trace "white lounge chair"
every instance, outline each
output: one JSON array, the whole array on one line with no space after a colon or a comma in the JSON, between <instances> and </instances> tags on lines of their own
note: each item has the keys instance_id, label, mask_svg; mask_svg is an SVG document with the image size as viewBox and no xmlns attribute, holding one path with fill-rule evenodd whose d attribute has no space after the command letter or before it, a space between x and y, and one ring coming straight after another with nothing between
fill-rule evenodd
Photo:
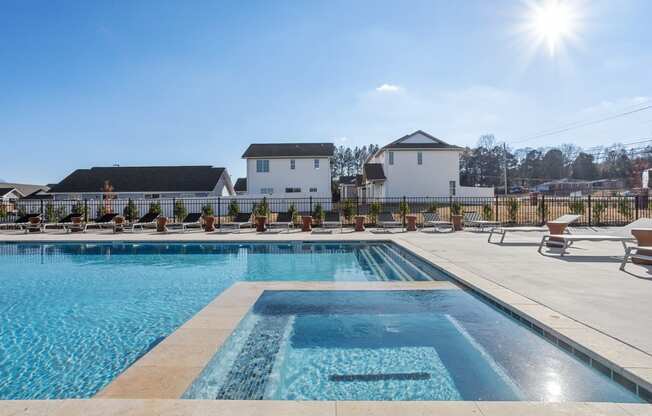
<instances>
[{"instance_id":1,"label":"white lounge chair","mask_svg":"<svg viewBox=\"0 0 652 416\"><path fill-rule=\"evenodd\" d=\"M403 223L394 219L392 213L388 212L382 212L378 215L377 222L377 226L375 232L390 232L389 228L403 228Z\"/></svg>"},{"instance_id":2,"label":"white lounge chair","mask_svg":"<svg viewBox=\"0 0 652 416\"><path fill-rule=\"evenodd\" d=\"M232 230L238 233L240 232L241 228L252 225L251 218L251 213L238 213L233 217L232 221L220 224L219 228L216 228L215 233L222 233L229 230Z\"/></svg>"},{"instance_id":3,"label":"white lounge chair","mask_svg":"<svg viewBox=\"0 0 652 416\"><path fill-rule=\"evenodd\" d=\"M170 230L167 228L179 228L183 233L190 228L196 228L200 230L202 229L202 213L191 213L186 215L186 216L181 222L168 224L166 226L166 233Z\"/></svg>"},{"instance_id":4,"label":"white lounge chair","mask_svg":"<svg viewBox=\"0 0 652 416\"><path fill-rule=\"evenodd\" d=\"M628 260L632 259L648 261L652 261L652 255L644 253L639 253L639 250L643 250L646 252L652 251L652 247L648 246L629 246L631 247L626 247L625 251L625 255L622 262L620 266L620 270L624 272Z\"/></svg>"},{"instance_id":5,"label":"white lounge chair","mask_svg":"<svg viewBox=\"0 0 652 416\"><path fill-rule=\"evenodd\" d=\"M131 225L131 231L134 232L138 227L142 232L146 228L155 228L157 219L159 215L158 213L151 213L151 212L144 215L139 219Z\"/></svg>"},{"instance_id":6,"label":"white lounge chair","mask_svg":"<svg viewBox=\"0 0 652 416\"><path fill-rule=\"evenodd\" d=\"M282 212L277 214L276 220L272 222L268 225L268 231L273 232L280 232L280 229L287 229L288 233L293 226L295 224L293 223L292 214L288 212Z\"/></svg>"},{"instance_id":7,"label":"white lounge chair","mask_svg":"<svg viewBox=\"0 0 652 416\"><path fill-rule=\"evenodd\" d=\"M540 254L544 244L552 238L562 243L561 252L562 257L571 243L583 241L589 241L594 242L607 241L618 242L622 243L624 250L627 251L627 242L635 241L635 237L631 234L631 230L637 228L652 228L652 219L646 218L641 218L623 227L618 228L612 232L603 234L570 234L548 235L544 235L539 246L538 251Z\"/></svg>"},{"instance_id":8,"label":"white lounge chair","mask_svg":"<svg viewBox=\"0 0 652 416\"><path fill-rule=\"evenodd\" d=\"M463 216L463 222L465 229L466 227L475 228L479 228L481 232L484 232L485 228L492 227L496 227L502 224L498 221L483 220L479 213L475 212L465 212Z\"/></svg>"},{"instance_id":9,"label":"white lounge chair","mask_svg":"<svg viewBox=\"0 0 652 416\"><path fill-rule=\"evenodd\" d=\"M449 221L445 221L441 219L440 215L436 212L425 212L422 214L424 219L423 226L424 229L427 226L433 226L434 230L439 230L440 228L453 230L453 224Z\"/></svg>"},{"instance_id":10,"label":"white lounge chair","mask_svg":"<svg viewBox=\"0 0 652 416\"><path fill-rule=\"evenodd\" d=\"M547 232L549 229L545 226L538 227L534 226L522 226L518 227L495 227L491 229L487 242L491 242L491 239L494 234L500 234L501 238L499 244L503 243L505 237L508 232ZM566 214L568 215L563 215L552 221L549 221L549 223L567 224L567 225L578 220L582 216L580 215ZM564 233L570 233L567 227Z\"/></svg>"},{"instance_id":11,"label":"white lounge chair","mask_svg":"<svg viewBox=\"0 0 652 416\"><path fill-rule=\"evenodd\" d=\"M342 232L343 226L339 212L331 211L325 212L323 221L321 223L321 228L313 228L312 233L315 234L332 234L334 228L340 228L340 232Z\"/></svg>"}]
</instances>

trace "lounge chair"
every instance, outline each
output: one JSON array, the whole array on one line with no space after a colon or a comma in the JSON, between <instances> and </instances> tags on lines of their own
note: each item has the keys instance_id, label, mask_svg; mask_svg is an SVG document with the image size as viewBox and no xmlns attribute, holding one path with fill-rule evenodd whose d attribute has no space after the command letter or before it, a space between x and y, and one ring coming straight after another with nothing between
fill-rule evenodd
<instances>
[{"instance_id":1,"label":"lounge chair","mask_svg":"<svg viewBox=\"0 0 652 416\"><path fill-rule=\"evenodd\" d=\"M649 262L652 261L652 255L648 254L652 249L652 247L648 246L640 246L636 245L634 246L626 247L625 251L625 255L619 269L624 272L628 260L641 260ZM643 250L643 253L638 252Z\"/></svg>"},{"instance_id":2,"label":"lounge chair","mask_svg":"<svg viewBox=\"0 0 652 416\"><path fill-rule=\"evenodd\" d=\"M375 231L377 232L381 231L388 232L390 228L403 228L403 223L394 219L392 213L388 212L382 212L378 215L377 222L377 227Z\"/></svg>"},{"instance_id":3,"label":"lounge chair","mask_svg":"<svg viewBox=\"0 0 652 416\"><path fill-rule=\"evenodd\" d=\"M341 220L340 213L336 211L329 211L325 212L323 221L321 223L321 228L314 228L312 231L313 234L332 234L334 228L340 228L340 232L342 232L343 224Z\"/></svg>"},{"instance_id":4,"label":"lounge chair","mask_svg":"<svg viewBox=\"0 0 652 416\"><path fill-rule=\"evenodd\" d=\"M486 227L497 227L501 225L500 221L495 221L483 220L479 213L475 212L465 212L463 215L463 223L465 228L479 228L480 232L484 232Z\"/></svg>"},{"instance_id":5,"label":"lounge chair","mask_svg":"<svg viewBox=\"0 0 652 416\"><path fill-rule=\"evenodd\" d=\"M86 224L86 228L95 228L102 229L105 227L112 227L114 219L119 215L116 213L108 213L104 214L93 222Z\"/></svg>"},{"instance_id":6,"label":"lounge chair","mask_svg":"<svg viewBox=\"0 0 652 416\"><path fill-rule=\"evenodd\" d=\"M43 225L43 229L44 233L48 228L60 228L64 230L65 231L67 231L67 226L72 223L72 218L80 215L78 214L71 213L66 216L60 220L56 222L52 223L47 223Z\"/></svg>"},{"instance_id":7,"label":"lounge chair","mask_svg":"<svg viewBox=\"0 0 652 416\"><path fill-rule=\"evenodd\" d=\"M437 230L441 228L453 230L453 224L449 221L445 221L441 219L440 215L436 212L423 212L422 214L424 219L423 228L429 226L433 226L434 229Z\"/></svg>"},{"instance_id":8,"label":"lounge chair","mask_svg":"<svg viewBox=\"0 0 652 416\"><path fill-rule=\"evenodd\" d=\"M146 226L152 228L156 226L156 220L160 214L151 212L144 215L139 219L131 225L131 230L132 232L136 230L136 228L140 228L142 232Z\"/></svg>"},{"instance_id":9,"label":"lounge chair","mask_svg":"<svg viewBox=\"0 0 652 416\"><path fill-rule=\"evenodd\" d=\"M620 242L623 246L624 250L627 251L627 242L635 241L635 237L631 234L631 230L635 228L652 228L652 219L643 218L635 221L623 227L621 227L609 233L601 234L570 234L544 235L539 246L538 251L540 253L545 243L546 243L552 238L562 244L561 249L562 249L561 254L563 256L570 244L581 241L587 241L596 242L605 241Z\"/></svg>"},{"instance_id":10,"label":"lounge chair","mask_svg":"<svg viewBox=\"0 0 652 416\"><path fill-rule=\"evenodd\" d=\"M22 226L22 228L25 233L34 232L43 232L43 223L42 219L40 215L36 215L38 216L32 216L28 218L28 222Z\"/></svg>"},{"instance_id":11,"label":"lounge chair","mask_svg":"<svg viewBox=\"0 0 652 416\"><path fill-rule=\"evenodd\" d=\"M169 231L168 227L174 228L179 227L183 233L190 228L198 228L200 231L202 228L202 213L189 213L180 223L172 223L166 225L166 232Z\"/></svg>"},{"instance_id":12,"label":"lounge chair","mask_svg":"<svg viewBox=\"0 0 652 416\"><path fill-rule=\"evenodd\" d=\"M276 220L272 222L268 225L268 229L271 230L282 228L286 228L289 233L290 228L294 226L292 214L288 212L282 212L277 214Z\"/></svg>"},{"instance_id":13,"label":"lounge chair","mask_svg":"<svg viewBox=\"0 0 652 416\"><path fill-rule=\"evenodd\" d=\"M29 222L29 218L39 216L41 215L37 213L31 213L18 217L15 221L10 223L0 224L0 228L7 230L12 229L14 230L19 229L23 229Z\"/></svg>"},{"instance_id":14,"label":"lounge chair","mask_svg":"<svg viewBox=\"0 0 652 416\"><path fill-rule=\"evenodd\" d=\"M236 232L240 232L241 228L252 225L251 218L251 213L237 213L233 218L231 222L221 223L219 228L216 228L215 232L223 232L222 228L223 229L232 229Z\"/></svg>"},{"instance_id":15,"label":"lounge chair","mask_svg":"<svg viewBox=\"0 0 652 416\"><path fill-rule=\"evenodd\" d=\"M494 234L500 234L501 238L498 244L502 244L508 232L547 232L549 229L545 226L540 227L532 226L521 226L519 227L495 227L491 229L487 242L492 242L491 239ZM582 216L580 215L566 214L568 215L563 215L552 221L549 221L549 223L565 224L567 225L576 221ZM570 233L567 227L564 233Z\"/></svg>"}]
</instances>

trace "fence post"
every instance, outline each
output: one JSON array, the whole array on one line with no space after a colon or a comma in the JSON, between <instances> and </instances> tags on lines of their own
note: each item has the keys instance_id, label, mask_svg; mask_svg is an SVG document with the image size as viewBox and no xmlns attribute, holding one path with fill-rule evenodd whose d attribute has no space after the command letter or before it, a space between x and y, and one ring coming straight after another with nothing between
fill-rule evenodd
<instances>
[{"instance_id":1,"label":"fence post","mask_svg":"<svg viewBox=\"0 0 652 416\"><path fill-rule=\"evenodd\" d=\"M355 197L356 203L356 215L360 215L359 212L359 198L357 194L356 195L356 199Z\"/></svg>"},{"instance_id":2,"label":"fence post","mask_svg":"<svg viewBox=\"0 0 652 416\"><path fill-rule=\"evenodd\" d=\"M639 219L639 195L635 195L635 200L634 198L635 206L635 219Z\"/></svg>"},{"instance_id":3,"label":"fence post","mask_svg":"<svg viewBox=\"0 0 652 416\"><path fill-rule=\"evenodd\" d=\"M313 209L313 199L311 195L309 198L309 211L310 215L312 215Z\"/></svg>"},{"instance_id":4,"label":"fence post","mask_svg":"<svg viewBox=\"0 0 652 416\"><path fill-rule=\"evenodd\" d=\"M453 222L452 221L452 206L453 202L452 200L452 196L449 195L449 221Z\"/></svg>"},{"instance_id":5,"label":"fence post","mask_svg":"<svg viewBox=\"0 0 652 416\"><path fill-rule=\"evenodd\" d=\"M495 221L499 221L499 208L498 197L499 196L495 195Z\"/></svg>"},{"instance_id":6,"label":"fence post","mask_svg":"<svg viewBox=\"0 0 652 416\"><path fill-rule=\"evenodd\" d=\"M88 222L88 207L87 200L85 197L84 202L84 222Z\"/></svg>"},{"instance_id":7,"label":"fence post","mask_svg":"<svg viewBox=\"0 0 652 416\"><path fill-rule=\"evenodd\" d=\"M405 229L406 223L406 214L407 214L404 210L400 210L402 211L402 220L403 226ZM406 196L403 196L403 201L402 199L403 205L403 207L406 207Z\"/></svg>"},{"instance_id":8,"label":"fence post","mask_svg":"<svg viewBox=\"0 0 652 416\"><path fill-rule=\"evenodd\" d=\"M541 212L541 216L542 220L541 221L541 225L544 225L546 221L546 209L545 194L542 194L541 206L540 210Z\"/></svg>"},{"instance_id":9,"label":"fence post","mask_svg":"<svg viewBox=\"0 0 652 416\"><path fill-rule=\"evenodd\" d=\"M219 195L217 198L217 218L218 228L220 228L221 224L221 199Z\"/></svg>"},{"instance_id":10,"label":"fence post","mask_svg":"<svg viewBox=\"0 0 652 416\"><path fill-rule=\"evenodd\" d=\"M589 193L588 198L588 226L591 227L592 225L592 205L591 196Z\"/></svg>"},{"instance_id":11,"label":"fence post","mask_svg":"<svg viewBox=\"0 0 652 416\"><path fill-rule=\"evenodd\" d=\"M40 200L40 212L42 218L44 216L43 201L44 200ZM42 220L45 221L45 219Z\"/></svg>"}]
</instances>

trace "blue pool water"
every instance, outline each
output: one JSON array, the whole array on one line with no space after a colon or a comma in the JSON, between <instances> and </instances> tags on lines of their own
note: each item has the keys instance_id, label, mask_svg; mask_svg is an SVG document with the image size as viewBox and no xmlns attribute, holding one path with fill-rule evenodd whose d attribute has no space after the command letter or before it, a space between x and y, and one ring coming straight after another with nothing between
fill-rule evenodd
<instances>
[{"instance_id":1,"label":"blue pool water","mask_svg":"<svg viewBox=\"0 0 652 416\"><path fill-rule=\"evenodd\" d=\"M425 291L370 291L366 292L330 291L266 291L185 394L185 398L209 399L345 400L495 400L640 402L636 395L502 313L465 291L456 289Z\"/></svg>"},{"instance_id":2,"label":"blue pool water","mask_svg":"<svg viewBox=\"0 0 652 416\"><path fill-rule=\"evenodd\" d=\"M208 243L170 244L0 244L0 378L0 399L34 399L91 397L132 363L173 331L234 282L248 280L413 280L447 279L443 273L390 243L298 243L276 244L212 244Z\"/></svg>"}]
</instances>

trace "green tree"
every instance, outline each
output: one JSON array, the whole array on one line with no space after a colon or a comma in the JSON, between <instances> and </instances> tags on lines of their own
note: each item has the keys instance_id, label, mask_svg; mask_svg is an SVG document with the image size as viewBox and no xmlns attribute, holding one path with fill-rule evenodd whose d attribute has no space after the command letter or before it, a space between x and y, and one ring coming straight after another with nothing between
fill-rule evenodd
<instances>
[{"instance_id":1,"label":"green tree","mask_svg":"<svg viewBox=\"0 0 652 416\"><path fill-rule=\"evenodd\" d=\"M347 221L351 221L353 217L355 209L355 207L352 200L351 199L347 199L343 202L342 209L342 213L344 217Z\"/></svg>"},{"instance_id":2,"label":"green tree","mask_svg":"<svg viewBox=\"0 0 652 416\"><path fill-rule=\"evenodd\" d=\"M462 206L460 202L456 201L450 205L450 211L452 215L461 215L462 211Z\"/></svg>"},{"instance_id":3,"label":"green tree","mask_svg":"<svg viewBox=\"0 0 652 416\"><path fill-rule=\"evenodd\" d=\"M595 201L592 206L592 221L593 223L598 225L602 223L604 214L605 210L606 212L606 207L604 203Z\"/></svg>"},{"instance_id":4,"label":"green tree","mask_svg":"<svg viewBox=\"0 0 652 416\"><path fill-rule=\"evenodd\" d=\"M322 205L318 202L314 207L313 212L312 214L314 219L319 223L323 221L325 214Z\"/></svg>"},{"instance_id":5,"label":"green tree","mask_svg":"<svg viewBox=\"0 0 652 416\"><path fill-rule=\"evenodd\" d=\"M266 197L262 197L264 198L255 206L254 212L256 216L267 216L269 212L269 206Z\"/></svg>"},{"instance_id":6,"label":"green tree","mask_svg":"<svg viewBox=\"0 0 652 416\"><path fill-rule=\"evenodd\" d=\"M135 221L139 216L139 212L133 200L130 198L127 203L123 211L124 218L128 221Z\"/></svg>"},{"instance_id":7,"label":"green tree","mask_svg":"<svg viewBox=\"0 0 652 416\"><path fill-rule=\"evenodd\" d=\"M298 218L298 211L294 203L291 203L288 208L287 212L292 220L292 222L297 222Z\"/></svg>"},{"instance_id":8,"label":"green tree","mask_svg":"<svg viewBox=\"0 0 652 416\"><path fill-rule=\"evenodd\" d=\"M58 221L65 216L65 207L61 206L55 206L52 202L48 202L45 207L45 217L47 222L53 223Z\"/></svg>"},{"instance_id":9,"label":"green tree","mask_svg":"<svg viewBox=\"0 0 652 416\"><path fill-rule=\"evenodd\" d=\"M584 215L585 211L585 205L584 201L580 199L575 199L577 200L573 200L569 201L568 205L569 209L572 214L580 215Z\"/></svg>"},{"instance_id":10,"label":"green tree","mask_svg":"<svg viewBox=\"0 0 652 416\"><path fill-rule=\"evenodd\" d=\"M212 205L208 204L206 204L202 206L202 215L205 216L213 216L213 210Z\"/></svg>"},{"instance_id":11,"label":"green tree","mask_svg":"<svg viewBox=\"0 0 652 416\"><path fill-rule=\"evenodd\" d=\"M161 208L160 202L158 201L156 202L154 202L150 203L149 208L149 213L154 214L160 215L162 211Z\"/></svg>"},{"instance_id":12,"label":"green tree","mask_svg":"<svg viewBox=\"0 0 652 416\"><path fill-rule=\"evenodd\" d=\"M542 168L544 177L548 179L559 179L565 177L564 157L561 151L557 149L551 149L547 151L542 160Z\"/></svg>"},{"instance_id":13,"label":"green tree","mask_svg":"<svg viewBox=\"0 0 652 416\"><path fill-rule=\"evenodd\" d=\"M619 198L617 204L617 209L618 211L627 221L631 220L632 216L632 212L631 201L626 198Z\"/></svg>"},{"instance_id":14,"label":"green tree","mask_svg":"<svg viewBox=\"0 0 652 416\"><path fill-rule=\"evenodd\" d=\"M493 216L493 209L491 205L489 204L483 204L482 209L482 215L484 220L491 221Z\"/></svg>"},{"instance_id":15,"label":"green tree","mask_svg":"<svg viewBox=\"0 0 652 416\"><path fill-rule=\"evenodd\" d=\"M369 210L369 218L371 222L371 223L376 224L378 216L380 213L381 208L380 203L376 202L372 202L370 205Z\"/></svg>"},{"instance_id":16,"label":"green tree","mask_svg":"<svg viewBox=\"0 0 652 416\"><path fill-rule=\"evenodd\" d=\"M580 152L572 163L571 166L571 177L575 179L579 179L590 180L596 179L598 176L597 168L594 162L594 159L592 155Z\"/></svg>"},{"instance_id":17,"label":"green tree","mask_svg":"<svg viewBox=\"0 0 652 416\"><path fill-rule=\"evenodd\" d=\"M173 214L179 223L180 222L184 220L187 215L187 210L184 203L182 199L177 199L175 202L173 209Z\"/></svg>"},{"instance_id":18,"label":"green tree","mask_svg":"<svg viewBox=\"0 0 652 416\"><path fill-rule=\"evenodd\" d=\"M516 223L517 219L518 211L520 207L520 202L515 198L509 198L507 201L508 218L511 223Z\"/></svg>"},{"instance_id":19,"label":"green tree","mask_svg":"<svg viewBox=\"0 0 652 416\"><path fill-rule=\"evenodd\" d=\"M236 199L231 199L228 206L228 213L229 217L233 218L239 214L240 210L240 208Z\"/></svg>"}]
</instances>

